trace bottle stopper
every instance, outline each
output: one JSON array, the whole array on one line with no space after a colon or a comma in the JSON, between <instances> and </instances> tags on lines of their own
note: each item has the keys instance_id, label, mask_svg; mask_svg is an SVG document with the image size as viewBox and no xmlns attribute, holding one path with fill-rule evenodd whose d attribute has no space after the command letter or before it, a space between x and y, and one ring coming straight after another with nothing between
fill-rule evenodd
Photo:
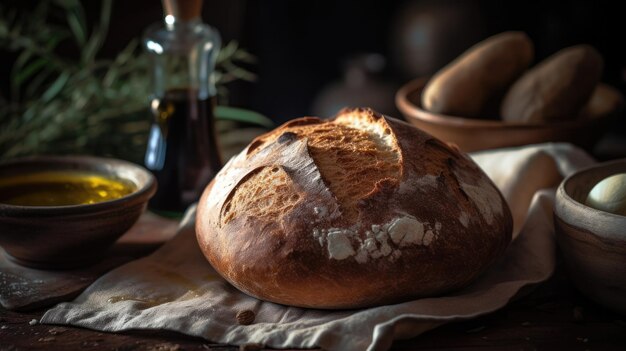
<instances>
[{"instance_id":1,"label":"bottle stopper","mask_svg":"<svg viewBox=\"0 0 626 351\"><path fill-rule=\"evenodd\" d=\"M175 20L188 21L199 18L201 14L202 4L202 0L163 0L163 8L165 12L165 17L170 16L174 17Z\"/></svg>"}]
</instances>

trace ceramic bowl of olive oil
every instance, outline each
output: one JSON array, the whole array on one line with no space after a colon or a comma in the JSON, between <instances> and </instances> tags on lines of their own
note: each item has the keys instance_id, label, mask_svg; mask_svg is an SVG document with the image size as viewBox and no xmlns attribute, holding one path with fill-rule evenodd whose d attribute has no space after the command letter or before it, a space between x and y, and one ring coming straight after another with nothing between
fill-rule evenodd
<instances>
[{"instance_id":1,"label":"ceramic bowl of olive oil","mask_svg":"<svg viewBox=\"0 0 626 351\"><path fill-rule=\"evenodd\" d=\"M47 156L11 160L0 163L0 244L10 259L19 264L40 269L61 269L87 265L99 259L113 243L133 225L146 208L147 202L156 192L156 182L152 174L140 166L121 160L82 156Z\"/></svg>"},{"instance_id":2,"label":"ceramic bowl of olive oil","mask_svg":"<svg viewBox=\"0 0 626 351\"><path fill-rule=\"evenodd\" d=\"M554 213L556 237L565 264L573 281L579 290L590 298L611 309L626 313L626 158L599 164L587 169L582 170L566 178L560 185L557 191Z\"/></svg>"}]
</instances>

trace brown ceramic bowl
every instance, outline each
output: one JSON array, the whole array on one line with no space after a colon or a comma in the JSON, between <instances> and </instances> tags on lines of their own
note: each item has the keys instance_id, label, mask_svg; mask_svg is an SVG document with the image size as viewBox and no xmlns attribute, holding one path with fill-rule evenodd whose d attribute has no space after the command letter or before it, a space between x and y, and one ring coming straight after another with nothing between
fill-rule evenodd
<instances>
[{"instance_id":1,"label":"brown ceramic bowl","mask_svg":"<svg viewBox=\"0 0 626 351\"><path fill-rule=\"evenodd\" d=\"M588 194L599 181L613 174L626 172L626 158L601 164L578 172L568 177L562 182L557 190L555 208L555 220L556 238L571 277L578 289L592 299L612 309L626 313L626 217L594 209L584 204Z\"/></svg>"},{"instance_id":2,"label":"brown ceramic bowl","mask_svg":"<svg viewBox=\"0 0 626 351\"><path fill-rule=\"evenodd\" d=\"M580 118L570 121L535 124L506 122L490 119L464 118L460 116L450 116L428 112L421 107L421 93L429 78L418 78L408 83L399 89L396 95L396 105L408 122L432 135L445 141L455 143L461 150L468 152L505 147L518 146L546 142L570 142L589 150L606 129L608 123L617 114L620 107L616 110L596 118ZM606 90L617 93L613 88L603 85Z\"/></svg>"},{"instance_id":3,"label":"brown ceramic bowl","mask_svg":"<svg viewBox=\"0 0 626 351\"><path fill-rule=\"evenodd\" d=\"M39 157L19 159L0 163L0 177L5 177L44 171L76 171L101 173L103 175L132 182L136 187L135 191L118 199L91 204L63 206L19 206L0 203L0 244L12 260L19 264L41 269L59 269L76 267L94 262L123 234L134 224L145 209L149 198L156 192L156 182L152 174L143 168L132 163L120 160L91 157L68 157Z\"/></svg>"}]
</instances>

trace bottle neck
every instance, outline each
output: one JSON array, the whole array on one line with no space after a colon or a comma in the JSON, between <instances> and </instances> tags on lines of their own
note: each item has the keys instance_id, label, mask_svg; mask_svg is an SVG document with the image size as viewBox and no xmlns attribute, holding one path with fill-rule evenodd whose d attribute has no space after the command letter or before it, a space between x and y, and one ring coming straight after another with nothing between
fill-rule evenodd
<instances>
[{"instance_id":1,"label":"bottle neck","mask_svg":"<svg viewBox=\"0 0 626 351\"><path fill-rule=\"evenodd\" d=\"M170 14L165 16L164 19L165 28L172 31L181 28L190 28L202 23L201 17L196 17L188 19L184 19L178 18Z\"/></svg>"}]
</instances>

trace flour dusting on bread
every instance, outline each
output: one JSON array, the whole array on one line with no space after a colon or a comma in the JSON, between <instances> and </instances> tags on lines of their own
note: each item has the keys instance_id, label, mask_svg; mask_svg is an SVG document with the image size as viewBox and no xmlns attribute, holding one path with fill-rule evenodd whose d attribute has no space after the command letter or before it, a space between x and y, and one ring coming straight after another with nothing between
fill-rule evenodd
<instances>
[{"instance_id":1,"label":"flour dusting on bread","mask_svg":"<svg viewBox=\"0 0 626 351\"><path fill-rule=\"evenodd\" d=\"M394 262L401 254L403 248L410 246L429 246L440 233L443 224L435 221L434 225L427 222L420 222L414 217L406 214L382 224L374 224L366 230L359 230L357 224L351 228L337 228L323 229L313 228L312 238L328 251L328 258L338 260L343 260L353 256L358 263L365 263L372 259L377 259L385 257Z\"/></svg>"},{"instance_id":2,"label":"flour dusting on bread","mask_svg":"<svg viewBox=\"0 0 626 351\"><path fill-rule=\"evenodd\" d=\"M472 185L461 182L461 186L464 191L472 200L477 207L479 211L488 224L492 224L496 216L500 217L502 214L502 201L500 195L493 185L489 184L487 181L481 180L478 185Z\"/></svg>"}]
</instances>

